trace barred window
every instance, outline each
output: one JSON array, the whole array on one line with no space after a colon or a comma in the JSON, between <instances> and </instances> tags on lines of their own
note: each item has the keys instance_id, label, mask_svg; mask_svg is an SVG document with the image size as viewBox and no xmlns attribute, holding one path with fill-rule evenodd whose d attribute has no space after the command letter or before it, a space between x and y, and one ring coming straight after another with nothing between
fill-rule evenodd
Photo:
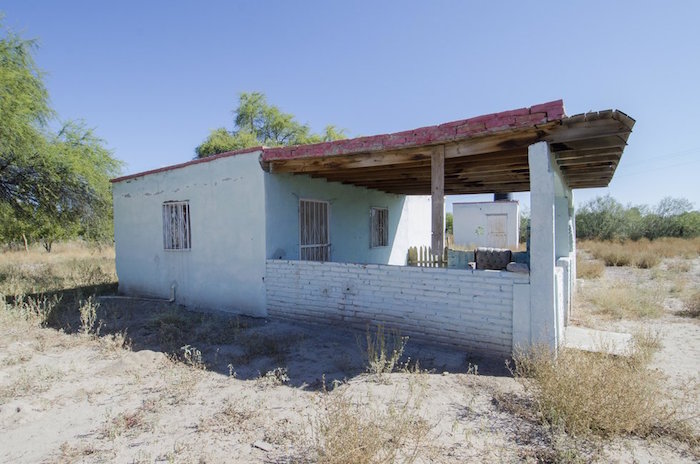
<instances>
[{"instance_id":1,"label":"barred window","mask_svg":"<svg viewBox=\"0 0 700 464\"><path fill-rule=\"evenodd\" d=\"M299 200L299 207L300 245L300 260L317 261L330 261L329 223L329 203L325 201L307 200Z\"/></svg>"},{"instance_id":2,"label":"barred window","mask_svg":"<svg viewBox=\"0 0 700 464\"><path fill-rule=\"evenodd\" d=\"M191 234L189 201L179 201L177 202L167 202L163 203L163 241L165 250L189 250L191 247Z\"/></svg>"},{"instance_id":3,"label":"barred window","mask_svg":"<svg viewBox=\"0 0 700 464\"><path fill-rule=\"evenodd\" d=\"M376 208L374 207L370 209L370 248L388 246L388 208Z\"/></svg>"}]
</instances>

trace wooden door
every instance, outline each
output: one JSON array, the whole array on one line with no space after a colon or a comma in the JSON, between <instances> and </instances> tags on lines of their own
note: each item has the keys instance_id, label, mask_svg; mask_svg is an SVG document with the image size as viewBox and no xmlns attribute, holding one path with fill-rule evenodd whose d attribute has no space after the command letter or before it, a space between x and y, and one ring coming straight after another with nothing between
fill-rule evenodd
<instances>
[{"instance_id":1,"label":"wooden door","mask_svg":"<svg viewBox=\"0 0 700 464\"><path fill-rule=\"evenodd\" d=\"M487 214L487 236L488 246L499 248L507 248L507 214Z\"/></svg>"}]
</instances>

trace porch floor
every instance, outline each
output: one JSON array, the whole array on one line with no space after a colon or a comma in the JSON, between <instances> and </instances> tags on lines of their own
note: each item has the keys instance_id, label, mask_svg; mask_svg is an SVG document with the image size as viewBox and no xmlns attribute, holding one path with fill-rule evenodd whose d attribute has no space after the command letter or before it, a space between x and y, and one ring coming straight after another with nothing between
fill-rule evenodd
<instances>
[{"instance_id":1,"label":"porch floor","mask_svg":"<svg viewBox=\"0 0 700 464\"><path fill-rule=\"evenodd\" d=\"M565 330L564 347L571 348L587 351L607 353L615 355L629 355L632 345L632 338L631 334L606 331L597 330L583 327L569 326Z\"/></svg>"}]
</instances>

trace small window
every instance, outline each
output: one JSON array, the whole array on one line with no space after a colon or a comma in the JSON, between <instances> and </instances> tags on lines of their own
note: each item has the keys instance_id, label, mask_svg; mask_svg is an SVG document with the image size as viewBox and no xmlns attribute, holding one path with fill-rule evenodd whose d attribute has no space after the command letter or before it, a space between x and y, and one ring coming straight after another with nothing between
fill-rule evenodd
<instances>
[{"instance_id":1,"label":"small window","mask_svg":"<svg viewBox=\"0 0 700 464\"><path fill-rule=\"evenodd\" d=\"M384 208L373 208L370 209L370 248L388 246L388 209Z\"/></svg>"},{"instance_id":2,"label":"small window","mask_svg":"<svg viewBox=\"0 0 700 464\"><path fill-rule=\"evenodd\" d=\"M163 203L163 237L165 250L189 250L191 247L191 234L190 217L189 202L184 201L180 202L167 202Z\"/></svg>"}]
</instances>

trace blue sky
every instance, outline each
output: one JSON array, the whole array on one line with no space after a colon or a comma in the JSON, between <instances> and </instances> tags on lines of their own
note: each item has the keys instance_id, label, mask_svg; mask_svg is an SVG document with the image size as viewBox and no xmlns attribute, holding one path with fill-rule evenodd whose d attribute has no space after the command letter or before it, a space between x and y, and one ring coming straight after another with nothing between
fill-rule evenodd
<instances>
[{"instance_id":1,"label":"blue sky","mask_svg":"<svg viewBox=\"0 0 700 464\"><path fill-rule=\"evenodd\" d=\"M194 149L214 127L232 127L232 110L241 91L263 91L272 102L318 131L330 123L345 129L349 136L370 135L414 128L563 98L568 114L612 108L622 110L638 121L610 188L575 191L577 204L607 192L625 203L657 203L663 196L686 197L700 207L700 27L700 2L560 2L468 2L446 1L420 2L150 1L146 2L45 1L21 0L0 3L6 25L26 37L40 39L37 61L45 73L53 105L62 119L85 119L125 164L125 174L190 160ZM527 194L517 197L527 202Z\"/></svg>"}]
</instances>

